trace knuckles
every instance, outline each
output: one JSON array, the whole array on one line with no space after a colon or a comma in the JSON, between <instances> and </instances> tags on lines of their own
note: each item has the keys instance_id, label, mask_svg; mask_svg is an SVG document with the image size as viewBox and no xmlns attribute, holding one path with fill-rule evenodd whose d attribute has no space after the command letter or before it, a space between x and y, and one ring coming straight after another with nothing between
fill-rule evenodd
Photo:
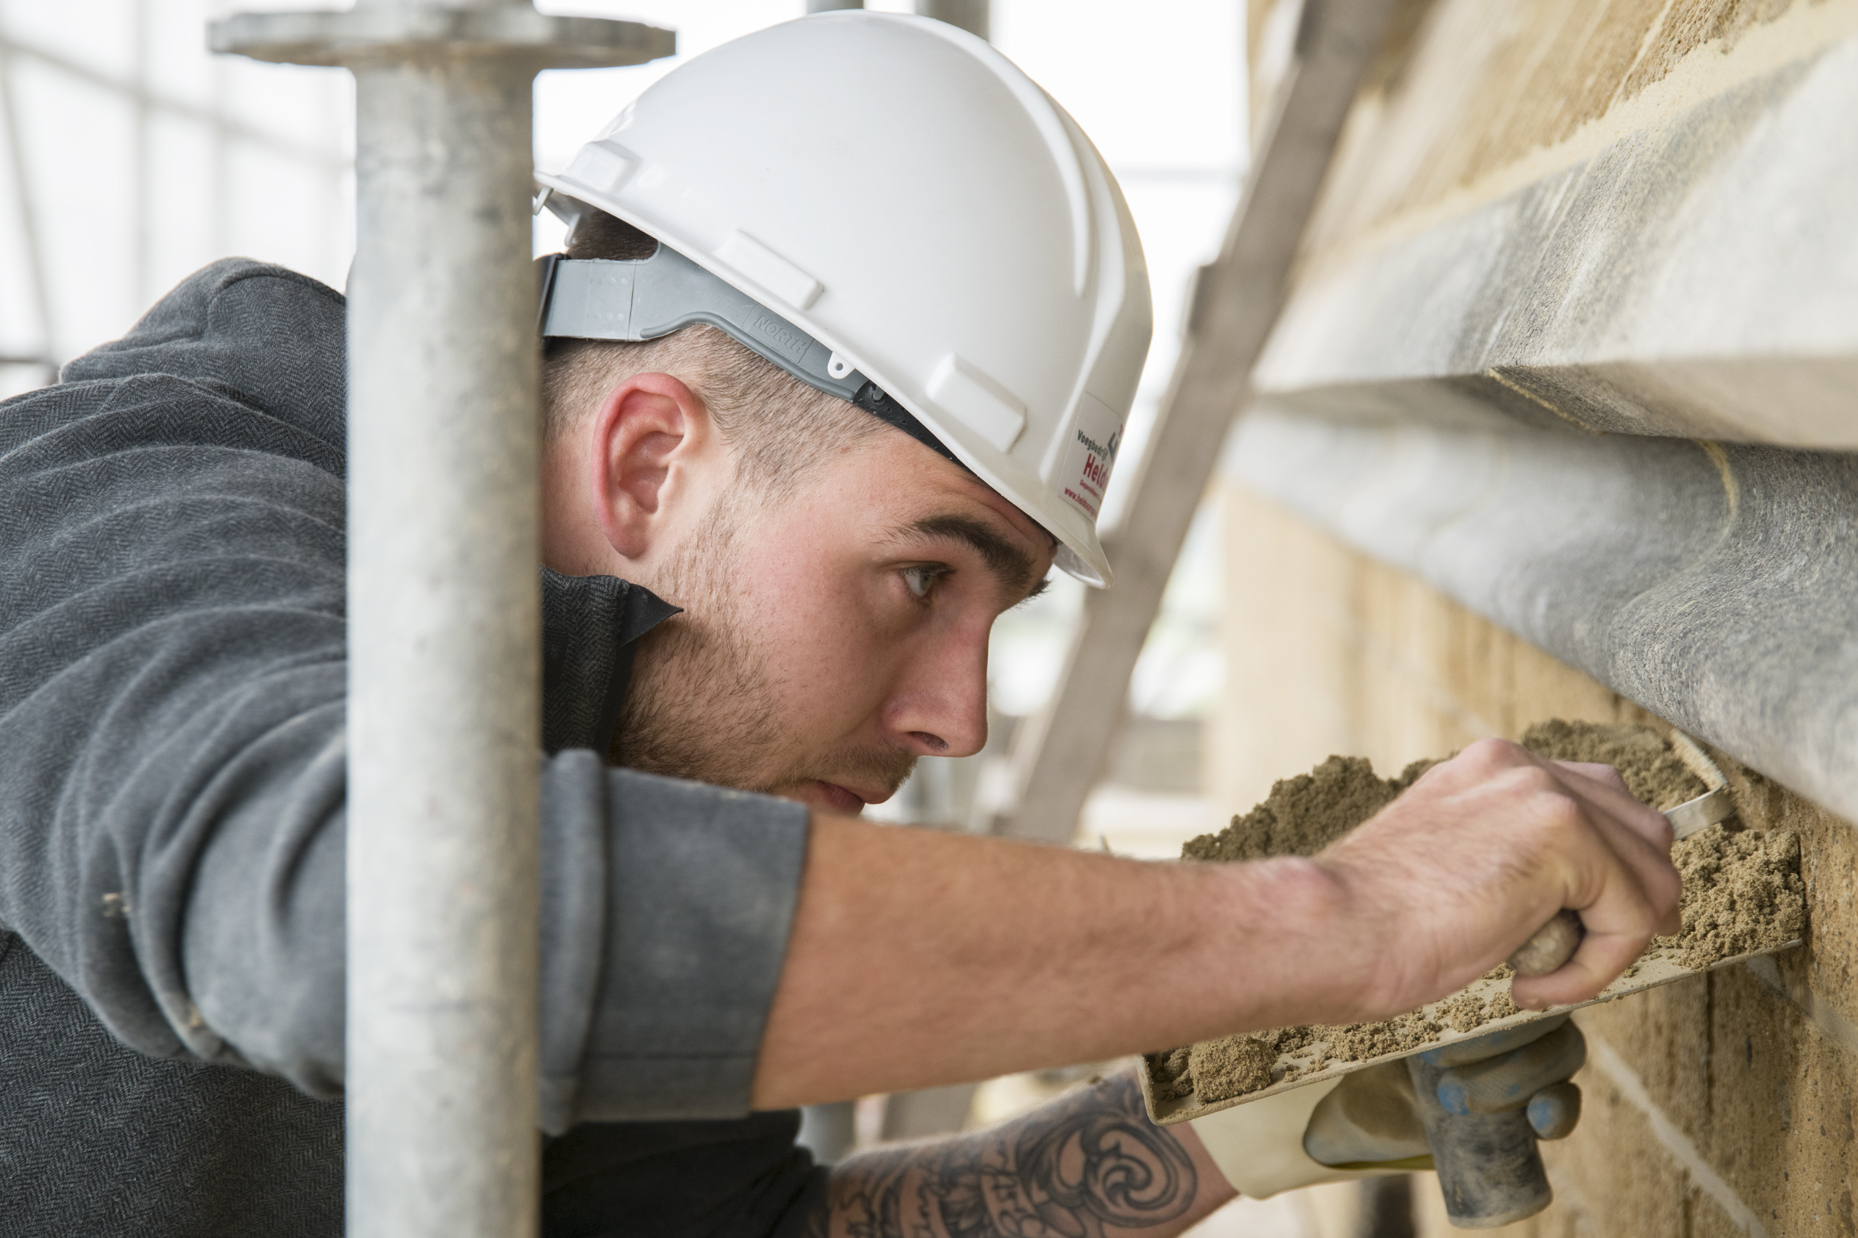
<instances>
[{"instance_id":1,"label":"knuckles","mask_svg":"<svg viewBox=\"0 0 1858 1238\"><path fill-rule=\"evenodd\" d=\"M1591 824L1586 810L1579 800L1558 785L1541 788L1536 797L1535 807L1546 827L1557 835L1569 835L1589 829Z\"/></svg>"},{"instance_id":2,"label":"knuckles","mask_svg":"<svg viewBox=\"0 0 1858 1238\"><path fill-rule=\"evenodd\" d=\"M1488 778L1499 771L1521 767L1539 767L1534 756L1521 746L1510 741L1497 738L1489 738L1476 741L1464 748L1450 765L1461 767L1464 772L1480 778Z\"/></svg>"},{"instance_id":3,"label":"knuckles","mask_svg":"<svg viewBox=\"0 0 1858 1238\"><path fill-rule=\"evenodd\" d=\"M1492 775L1485 784L1499 804L1493 807L1509 819L1514 829L1537 846L1547 846L1587 831L1592 826L1586 808L1576 796L1548 770L1538 765L1508 767Z\"/></svg>"}]
</instances>

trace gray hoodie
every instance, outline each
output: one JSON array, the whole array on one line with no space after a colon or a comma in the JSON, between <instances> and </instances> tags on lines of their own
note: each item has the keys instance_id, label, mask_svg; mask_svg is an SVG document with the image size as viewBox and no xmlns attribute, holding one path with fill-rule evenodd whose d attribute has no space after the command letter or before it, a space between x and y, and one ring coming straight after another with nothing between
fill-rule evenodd
<instances>
[{"instance_id":1,"label":"gray hoodie","mask_svg":"<svg viewBox=\"0 0 1858 1238\"><path fill-rule=\"evenodd\" d=\"M344 425L342 297L317 282L276 267L228 259L191 276L122 339L70 363L59 384L0 404L0 1234L331 1234L340 1232L344 976ZM542 1111L548 1131L546 1230L553 1234L763 1232L812 1206L821 1176L792 1146L793 1114L747 1115L756 1054L783 956L806 846L806 811L786 802L604 766L637 637L676 610L624 581L544 574Z\"/></svg>"}]
</instances>

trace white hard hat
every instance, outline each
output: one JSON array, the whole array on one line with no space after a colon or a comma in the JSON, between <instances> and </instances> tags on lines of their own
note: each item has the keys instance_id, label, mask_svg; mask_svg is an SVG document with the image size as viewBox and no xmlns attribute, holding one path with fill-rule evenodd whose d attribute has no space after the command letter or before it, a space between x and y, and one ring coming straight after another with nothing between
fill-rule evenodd
<instances>
[{"instance_id":1,"label":"white hard hat","mask_svg":"<svg viewBox=\"0 0 1858 1238\"><path fill-rule=\"evenodd\" d=\"M556 304L544 303L545 334L645 339L690 321L712 321L807 382L853 399L897 424L918 421L935 443L1055 536L1060 568L1098 586L1111 577L1094 525L1150 340L1151 314L1145 264L1130 213L1104 161L1074 121L1019 69L980 38L934 20L853 10L821 14L758 31L692 59L646 90L556 175L538 175L549 207L571 221L592 206L634 225L674 252L640 264L561 261L550 275Z\"/></svg>"}]
</instances>

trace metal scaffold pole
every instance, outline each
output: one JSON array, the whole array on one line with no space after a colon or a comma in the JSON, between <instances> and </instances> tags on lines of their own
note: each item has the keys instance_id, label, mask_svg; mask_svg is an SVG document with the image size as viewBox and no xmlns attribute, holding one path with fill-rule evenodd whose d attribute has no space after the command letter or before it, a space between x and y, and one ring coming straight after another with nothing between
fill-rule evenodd
<instances>
[{"instance_id":1,"label":"metal scaffold pole","mask_svg":"<svg viewBox=\"0 0 1858 1238\"><path fill-rule=\"evenodd\" d=\"M633 64L672 52L671 34L633 23L550 17L505 0L433 6L361 0L351 12L241 15L213 26L212 47L268 60L350 66L357 77L357 252L349 289L348 502L349 706L348 792L347 1229L350 1238L535 1234L540 1219L537 1114L537 857L540 673L537 350L530 236L532 75L546 65Z\"/></svg>"},{"instance_id":2,"label":"metal scaffold pole","mask_svg":"<svg viewBox=\"0 0 1858 1238\"><path fill-rule=\"evenodd\" d=\"M534 348L522 329L527 213L520 199L530 122L529 83L495 63L357 68L358 251L350 282L349 561L350 650L349 1013L347 1047L350 1234L411 1234L441 1216L450 1232L530 1233L535 1186L536 840L539 622L533 579L538 551Z\"/></svg>"},{"instance_id":3,"label":"metal scaffold pole","mask_svg":"<svg viewBox=\"0 0 1858 1238\"><path fill-rule=\"evenodd\" d=\"M962 28L984 39L991 39L990 0L915 0L914 11L917 15L928 17Z\"/></svg>"}]
</instances>

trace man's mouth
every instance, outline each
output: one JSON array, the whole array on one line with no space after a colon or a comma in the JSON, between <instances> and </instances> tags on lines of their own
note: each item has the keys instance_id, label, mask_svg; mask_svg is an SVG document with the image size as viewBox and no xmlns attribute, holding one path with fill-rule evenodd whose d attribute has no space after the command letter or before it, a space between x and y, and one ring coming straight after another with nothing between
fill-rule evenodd
<instances>
[{"instance_id":1,"label":"man's mouth","mask_svg":"<svg viewBox=\"0 0 1858 1238\"><path fill-rule=\"evenodd\" d=\"M857 816L868 805L879 804L891 798L908 776L913 761L890 762L889 768L874 763L868 774L860 770L845 770L856 777L856 783L838 782L816 777L796 777L764 787L769 793L837 813ZM841 761L840 766L854 763Z\"/></svg>"},{"instance_id":2,"label":"man's mouth","mask_svg":"<svg viewBox=\"0 0 1858 1238\"><path fill-rule=\"evenodd\" d=\"M820 799L833 810L855 816L862 811L867 802L863 796L843 786L821 780L814 780L810 788L817 788Z\"/></svg>"}]
</instances>

